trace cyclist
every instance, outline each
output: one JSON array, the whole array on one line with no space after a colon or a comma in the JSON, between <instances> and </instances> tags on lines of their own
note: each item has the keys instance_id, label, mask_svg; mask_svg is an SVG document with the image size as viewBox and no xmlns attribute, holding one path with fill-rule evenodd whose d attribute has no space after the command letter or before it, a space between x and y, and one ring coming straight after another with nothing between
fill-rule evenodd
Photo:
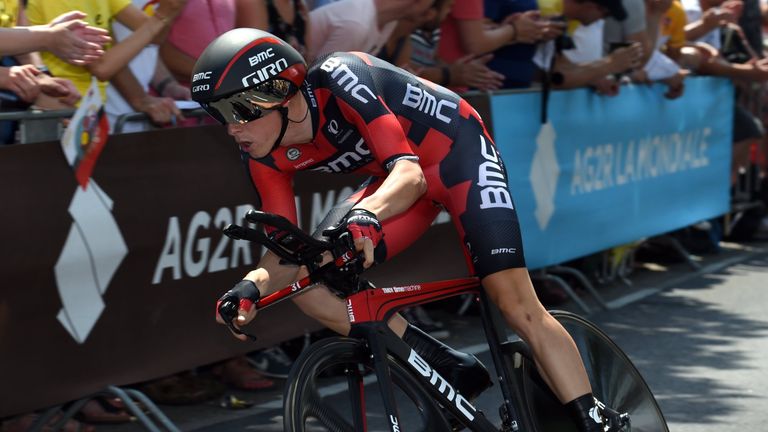
<instances>
[{"instance_id":1,"label":"cyclist","mask_svg":"<svg viewBox=\"0 0 768 432\"><path fill-rule=\"evenodd\" d=\"M192 95L210 115L222 123L238 145L263 210L282 215L297 223L292 179L297 170L368 173L371 177L346 201L337 205L318 227L315 236L332 226L348 229L358 250L364 254L364 267L387 260L407 247L427 229L441 209L447 209L462 239L466 261L509 324L529 344L542 375L561 401L567 404L582 431L603 431L605 412L593 398L588 378L573 339L537 300L524 260L520 231L502 160L478 113L457 94L367 54L337 52L320 57L309 68L300 54L279 38L257 29L234 29L215 39L197 60L192 78ZM475 357L455 351L395 315L388 325L467 397L474 397L490 385L487 370ZM306 275L305 270L282 264L277 256L267 251L257 267L218 300L235 300L240 306L234 325L243 327L255 317L254 301ZM322 285L293 298L301 310L343 336L350 332L345 303Z\"/></svg>"}]
</instances>

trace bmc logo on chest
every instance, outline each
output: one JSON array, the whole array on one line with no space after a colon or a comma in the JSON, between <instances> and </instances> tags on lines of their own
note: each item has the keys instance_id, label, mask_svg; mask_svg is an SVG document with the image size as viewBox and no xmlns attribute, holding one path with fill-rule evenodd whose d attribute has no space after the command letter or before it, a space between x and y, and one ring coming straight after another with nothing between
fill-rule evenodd
<instances>
[{"instance_id":1,"label":"bmc logo on chest","mask_svg":"<svg viewBox=\"0 0 768 432\"><path fill-rule=\"evenodd\" d=\"M374 100L376 97L369 87L363 84L359 83L359 78L347 65L342 63L338 57L330 57L320 66L321 70L331 73L331 78L335 80L342 89L366 105L370 101L366 96L370 96L370 100Z\"/></svg>"},{"instance_id":2,"label":"bmc logo on chest","mask_svg":"<svg viewBox=\"0 0 768 432\"><path fill-rule=\"evenodd\" d=\"M407 82L406 92L402 103L406 106L416 109L438 119L447 124L451 124L451 118L442 113L444 108L448 108L452 110L456 110L457 104L449 100L442 99L438 102L437 98L425 90L424 90Z\"/></svg>"},{"instance_id":3,"label":"bmc logo on chest","mask_svg":"<svg viewBox=\"0 0 768 432\"><path fill-rule=\"evenodd\" d=\"M322 172L333 173L338 173L343 172L350 168L354 164L365 160L370 159L371 151L365 147L365 143L363 138L360 138L358 142L356 143L354 151L349 151L344 153L335 159L322 166L313 169L313 170Z\"/></svg>"}]
</instances>

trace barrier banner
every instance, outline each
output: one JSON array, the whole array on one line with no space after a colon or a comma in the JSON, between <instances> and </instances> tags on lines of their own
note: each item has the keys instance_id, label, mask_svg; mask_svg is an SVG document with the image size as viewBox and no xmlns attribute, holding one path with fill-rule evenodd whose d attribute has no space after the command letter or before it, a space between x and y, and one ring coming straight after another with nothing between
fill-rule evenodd
<instances>
[{"instance_id":1,"label":"barrier banner","mask_svg":"<svg viewBox=\"0 0 768 432\"><path fill-rule=\"evenodd\" d=\"M504 159L523 234L527 264L531 269L556 264L639 239L668 232L702 220L724 214L728 209L734 95L728 80L712 78L688 78L683 97L672 101L664 99L665 86L623 86L619 97L602 97L587 89L551 92L547 124L542 125L540 118L541 94L536 93L491 96L491 107L496 143Z\"/></svg>"},{"instance_id":2,"label":"barrier banner","mask_svg":"<svg viewBox=\"0 0 768 432\"><path fill-rule=\"evenodd\" d=\"M111 136L85 189L79 186L57 142L0 147L0 354L0 418L79 398L109 386L131 384L189 369L280 342L321 327L288 301L264 312L247 329L260 338L256 343L236 341L226 328L214 322L215 300L254 267L262 251L246 241L232 241L220 232L229 222L238 222L257 198L240 160L236 145L221 127L211 126ZM389 264L366 274L379 285L442 279L466 275L458 238L450 224L441 224ZM357 186L361 177L301 173L295 181L301 224L308 229L318 223L337 200ZM432 245L447 242L456 246L435 251Z\"/></svg>"}]
</instances>

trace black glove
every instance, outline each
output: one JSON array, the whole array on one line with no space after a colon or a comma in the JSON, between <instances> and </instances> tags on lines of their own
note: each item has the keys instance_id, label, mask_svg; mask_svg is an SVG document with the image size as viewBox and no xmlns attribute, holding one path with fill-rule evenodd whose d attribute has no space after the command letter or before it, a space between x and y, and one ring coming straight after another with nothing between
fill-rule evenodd
<instances>
[{"instance_id":1,"label":"black glove","mask_svg":"<svg viewBox=\"0 0 768 432\"><path fill-rule=\"evenodd\" d=\"M349 231L352 236L353 241L358 239L367 237L371 239L374 248L376 248L383 238L382 227L375 214L365 209L352 209L345 217L346 230Z\"/></svg>"},{"instance_id":2,"label":"black glove","mask_svg":"<svg viewBox=\"0 0 768 432\"><path fill-rule=\"evenodd\" d=\"M248 312L252 309L254 304L260 299L260 294L254 282L247 280L240 280L233 288L228 291L217 301L216 310L225 323L231 323L237 317L239 309Z\"/></svg>"}]
</instances>

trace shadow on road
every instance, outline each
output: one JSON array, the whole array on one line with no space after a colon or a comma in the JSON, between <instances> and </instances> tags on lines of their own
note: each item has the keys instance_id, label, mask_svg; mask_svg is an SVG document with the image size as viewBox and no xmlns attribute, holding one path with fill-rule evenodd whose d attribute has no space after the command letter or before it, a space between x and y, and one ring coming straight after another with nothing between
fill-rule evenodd
<instances>
[{"instance_id":1,"label":"shadow on road","mask_svg":"<svg viewBox=\"0 0 768 432\"><path fill-rule=\"evenodd\" d=\"M628 353L648 382L658 399L669 422L716 423L739 408L745 398L753 398L758 396L746 394L744 386L736 384L728 385L728 380L713 375L713 371L743 371L747 374L753 373L760 361L755 361L756 354L749 352L750 341L768 337L768 321L751 319L765 315L764 306L757 304L749 294L740 293L732 279L746 272L768 273L768 255L762 255L715 273L696 277L671 290L659 294L621 310L601 313L591 317L605 331ZM736 313L734 307L726 309L714 301L713 288L722 286L729 279L731 301L745 305Z\"/></svg>"}]
</instances>

